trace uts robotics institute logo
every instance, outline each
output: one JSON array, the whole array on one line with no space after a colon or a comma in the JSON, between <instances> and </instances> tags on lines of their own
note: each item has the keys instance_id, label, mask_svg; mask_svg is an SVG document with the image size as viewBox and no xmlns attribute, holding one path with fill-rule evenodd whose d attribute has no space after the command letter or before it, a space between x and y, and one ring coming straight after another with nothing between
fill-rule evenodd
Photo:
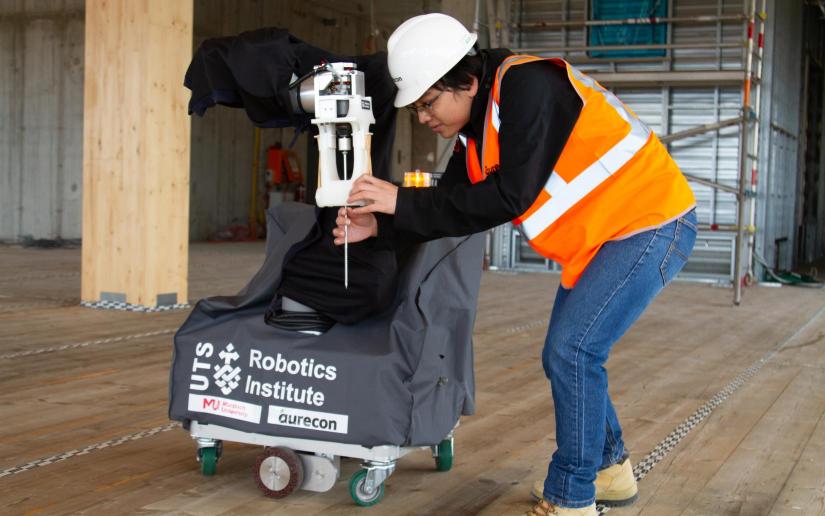
<instances>
[{"instance_id":1,"label":"uts robotics institute logo","mask_svg":"<svg viewBox=\"0 0 825 516\"><path fill-rule=\"evenodd\" d=\"M233 344L229 343L225 349L219 353L219 358L224 361L223 365L214 365L215 373L213 376L216 384L224 395L230 394L233 390L239 386L241 377L240 374L241 368L231 364L239 359L239 355L235 350Z\"/></svg>"},{"instance_id":2,"label":"uts robotics institute logo","mask_svg":"<svg viewBox=\"0 0 825 516\"><path fill-rule=\"evenodd\" d=\"M212 343L199 342L195 349L196 356L193 361L192 372L190 379L190 389L196 391L206 391L209 386L209 380L206 371L212 369L216 372L211 376L223 394L227 395L240 385L241 377L241 368L233 364L241 357L230 342L218 355L223 364L212 365L211 361L205 360L212 357L214 353L214 347Z\"/></svg>"},{"instance_id":3,"label":"uts robotics institute logo","mask_svg":"<svg viewBox=\"0 0 825 516\"><path fill-rule=\"evenodd\" d=\"M269 404L273 402L285 402L319 409L326 404L325 386L331 386L338 378L337 366L327 363L322 363L313 358L302 357L291 359L279 352L273 355L256 348L238 350L233 343L229 343L220 351L215 353L217 346L208 342L199 342L195 347L189 386L188 409L194 412L200 412L260 424L263 408L268 410L266 424L345 434L348 433L348 415ZM223 396L241 396L254 399L257 403L206 394L212 384L218 388Z\"/></svg>"}]
</instances>

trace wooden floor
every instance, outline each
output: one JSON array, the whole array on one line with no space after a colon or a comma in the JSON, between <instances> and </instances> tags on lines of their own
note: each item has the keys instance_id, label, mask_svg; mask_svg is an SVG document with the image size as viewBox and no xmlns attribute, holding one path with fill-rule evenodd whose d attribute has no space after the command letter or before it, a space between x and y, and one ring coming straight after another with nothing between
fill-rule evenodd
<instances>
[{"instance_id":1,"label":"wooden floor","mask_svg":"<svg viewBox=\"0 0 825 516\"><path fill-rule=\"evenodd\" d=\"M166 408L172 333L188 314L184 311L148 314L96 310L78 307L80 249L42 250L0 246L0 494L0 513L17 514L350 514L517 515L529 509L530 483L543 477L555 438L549 389L538 359L549 309L558 280L557 275L485 273L475 334L478 414L463 419L457 433L455 465L448 474L434 471L432 458L424 451L406 456L386 484L386 497L379 505L366 509L355 506L348 495L348 478L359 464L345 460L342 480L328 493L299 492L282 501L264 498L253 482L252 465L259 448L228 443L215 477L201 477L194 456L195 447L185 430L169 427ZM609 362L610 388L634 462L639 462L682 423L726 387L729 394L670 451L640 480L640 500L633 507L609 511L616 515L825 515L825 291L791 287L746 289L741 307L731 306L732 290L704 284L676 283L668 288L615 349ZM264 248L260 244L196 244L191 248L191 298L236 292L259 266ZM55 455L63 460L39 461Z\"/></svg>"}]
</instances>

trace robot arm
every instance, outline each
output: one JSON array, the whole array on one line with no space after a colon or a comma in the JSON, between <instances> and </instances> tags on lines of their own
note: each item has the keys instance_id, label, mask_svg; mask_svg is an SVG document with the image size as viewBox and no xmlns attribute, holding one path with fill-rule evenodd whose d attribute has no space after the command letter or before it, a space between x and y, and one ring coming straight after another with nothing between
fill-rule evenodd
<instances>
[{"instance_id":1,"label":"robot arm","mask_svg":"<svg viewBox=\"0 0 825 516\"><path fill-rule=\"evenodd\" d=\"M337 62L316 66L311 73L293 82L290 86L290 101L294 111L315 115L311 122L318 127L317 141L319 153L318 187L316 191L316 204L321 207L345 206L353 182L362 175L372 173L370 155L371 136L370 125L375 123L372 108L372 98L365 96L365 82L364 73L356 69L355 63Z\"/></svg>"}]
</instances>

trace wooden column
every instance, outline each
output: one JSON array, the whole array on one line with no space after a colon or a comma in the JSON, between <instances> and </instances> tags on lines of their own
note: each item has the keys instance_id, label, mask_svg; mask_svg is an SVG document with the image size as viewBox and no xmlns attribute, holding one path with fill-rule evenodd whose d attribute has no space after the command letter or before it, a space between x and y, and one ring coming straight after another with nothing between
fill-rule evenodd
<instances>
[{"instance_id":1,"label":"wooden column","mask_svg":"<svg viewBox=\"0 0 825 516\"><path fill-rule=\"evenodd\" d=\"M188 95L182 84L183 76L191 58L193 35L193 5L191 0L86 0L83 165L82 300L87 301L120 301L149 307L187 302L190 140L190 122L186 112Z\"/></svg>"}]
</instances>

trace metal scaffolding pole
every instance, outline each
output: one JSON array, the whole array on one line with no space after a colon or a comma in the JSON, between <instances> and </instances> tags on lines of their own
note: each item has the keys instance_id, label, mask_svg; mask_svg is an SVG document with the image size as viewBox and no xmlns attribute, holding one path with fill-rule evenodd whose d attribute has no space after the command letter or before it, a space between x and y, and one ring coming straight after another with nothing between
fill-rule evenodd
<instances>
[{"instance_id":1,"label":"metal scaffolding pole","mask_svg":"<svg viewBox=\"0 0 825 516\"><path fill-rule=\"evenodd\" d=\"M726 185L706 179L695 176L690 174L682 173L689 181L704 185L716 189L724 191L735 194L739 193L738 192L738 188Z\"/></svg>"},{"instance_id":2,"label":"metal scaffolding pole","mask_svg":"<svg viewBox=\"0 0 825 516\"><path fill-rule=\"evenodd\" d=\"M735 242L734 267L734 304L738 306L741 302L742 288L742 264L743 244L745 240L745 209L747 204L748 184L747 176L748 166L748 133L751 114L750 97L752 83L751 76L753 65L753 58L754 44L753 31L755 20L756 0L751 0L748 18L748 38L746 47L745 66L745 78L742 105L742 118L740 134L738 155L739 165L737 201L737 230Z\"/></svg>"},{"instance_id":3,"label":"metal scaffolding pole","mask_svg":"<svg viewBox=\"0 0 825 516\"><path fill-rule=\"evenodd\" d=\"M546 47L518 48L512 51L519 53L550 52L576 52L628 50L681 50L704 49L737 48L741 48L741 43L711 43L656 44L620 45L598 45Z\"/></svg>"},{"instance_id":4,"label":"metal scaffolding pole","mask_svg":"<svg viewBox=\"0 0 825 516\"><path fill-rule=\"evenodd\" d=\"M693 136L716 130L733 125L738 125L742 123L743 119L741 116L714 123L695 127L672 134L661 136L659 138L662 143L668 143Z\"/></svg>"},{"instance_id":5,"label":"metal scaffolding pole","mask_svg":"<svg viewBox=\"0 0 825 516\"><path fill-rule=\"evenodd\" d=\"M550 29L576 27L589 27L606 26L629 25L644 25L670 23L673 24L679 23L688 24L714 24L720 22L742 22L747 18L742 14L733 14L735 15L682 17L655 17L633 18L601 20L580 20L522 23L514 24L514 28L522 30L541 29Z\"/></svg>"},{"instance_id":6,"label":"metal scaffolding pole","mask_svg":"<svg viewBox=\"0 0 825 516\"><path fill-rule=\"evenodd\" d=\"M756 195L758 176L758 161L760 141L759 134L759 129L761 109L761 83L764 54L764 38L767 15L766 8L766 0L762 0L761 8L757 15L759 22L759 35L758 33L755 77L756 87L754 95L753 111L755 127L752 138L752 162L750 184L751 195L749 201L749 227L755 227ZM747 277L753 282L753 267L755 247L755 232L750 232L747 245L748 253L747 267L748 267Z\"/></svg>"}]
</instances>

